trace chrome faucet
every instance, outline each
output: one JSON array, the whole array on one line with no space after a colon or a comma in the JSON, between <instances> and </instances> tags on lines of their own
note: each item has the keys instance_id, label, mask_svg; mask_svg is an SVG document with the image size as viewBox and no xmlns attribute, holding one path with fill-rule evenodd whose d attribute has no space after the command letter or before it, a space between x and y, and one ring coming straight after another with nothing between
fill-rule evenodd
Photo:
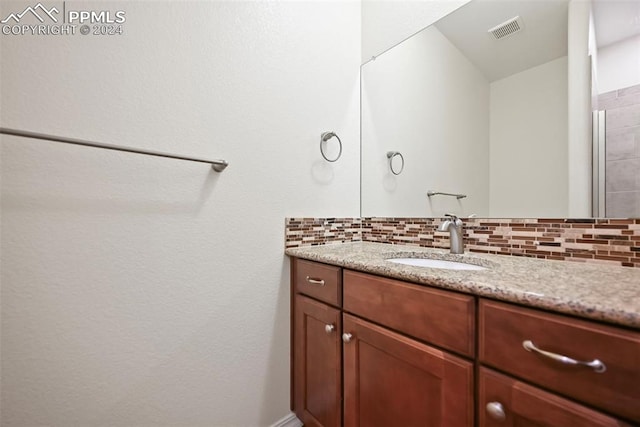
<instances>
[{"instance_id":1,"label":"chrome faucet","mask_svg":"<svg viewBox=\"0 0 640 427\"><path fill-rule=\"evenodd\" d=\"M454 215L450 214L445 214L446 218L442 222L437 231L444 232L448 231L450 234L450 252L453 254L464 254L463 226L463 222L459 218Z\"/></svg>"}]
</instances>

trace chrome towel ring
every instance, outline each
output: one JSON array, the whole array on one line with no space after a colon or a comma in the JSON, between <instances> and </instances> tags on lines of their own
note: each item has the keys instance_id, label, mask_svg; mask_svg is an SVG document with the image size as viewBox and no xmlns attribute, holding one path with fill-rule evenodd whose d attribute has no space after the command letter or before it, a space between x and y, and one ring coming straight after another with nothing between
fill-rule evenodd
<instances>
[{"instance_id":1,"label":"chrome towel ring","mask_svg":"<svg viewBox=\"0 0 640 427\"><path fill-rule=\"evenodd\" d=\"M321 154L324 159L329 162L335 162L341 157L342 151L342 143L338 135L334 132L325 132L321 134L320 149ZM339 151L337 156L333 159L329 159L326 155L324 149L324 144L333 137L337 138L339 145Z\"/></svg>"},{"instance_id":2,"label":"chrome towel ring","mask_svg":"<svg viewBox=\"0 0 640 427\"><path fill-rule=\"evenodd\" d=\"M394 175L399 175L402 173L405 164L403 155L400 152L396 151L389 151L388 153L387 151L387 156L389 164L389 167L391 171ZM395 156L399 156L401 160L401 164L400 169L396 171L393 166L393 160Z\"/></svg>"}]
</instances>

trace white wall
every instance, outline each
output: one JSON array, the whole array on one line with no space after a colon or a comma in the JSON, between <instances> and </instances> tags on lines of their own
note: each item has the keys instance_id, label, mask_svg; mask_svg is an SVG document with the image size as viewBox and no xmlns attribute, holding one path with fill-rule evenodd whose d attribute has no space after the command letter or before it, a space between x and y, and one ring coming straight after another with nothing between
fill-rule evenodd
<instances>
[{"instance_id":1,"label":"white wall","mask_svg":"<svg viewBox=\"0 0 640 427\"><path fill-rule=\"evenodd\" d=\"M362 0L362 62L364 63L399 43L463 5L471 0L424 0L420 1L410 0Z\"/></svg>"},{"instance_id":2,"label":"white wall","mask_svg":"<svg viewBox=\"0 0 640 427\"><path fill-rule=\"evenodd\" d=\"M598 87L599 93L604 93L633 86L640 84L640 35L609 45L598 49Z\"/></svg>"},{"instance_id":3,"label":"white wall","mask_svg":"<svg viewBox=\"0 0 640 427\"><path fill-rule=\"evenodd\" d=\"M591 62L589 56L589 25L591 13L591 3L583 0L571 0L569 4L568 33L568 182L569 189L568 194L569 205L568 216L572 218L590 217L592 213L591 209L592 149L591 132Z\"/></svg>"},{"instance_id":4,"label":"white wall","mask_svg":"<svg viewBox=\"0 0 640 427\"><path fill-rule=\"evenodd\" d=\"M441 216L445 213L468 215L474 213L484 217L488 214L489 188L488 154L489 144L489 84L480 71L461 54L435 27L431 27L362 67L362 208L362 216ZM398 176L394 176L389 170L386 153L391 150L401 152L405 159L405 170ZM426 195L428 190L433 190L467 194L469 198L458 200L452 197L436 196L429 199Z\"/></svg>"},{"instance_id":5,"label":"white wall","mask_svg":"<svg viewBox=\"0 0 640 427\"><path fill-rule=\"evenodd\" d=\"M283 254L284 216L358 216L360 5L355 2L308 2L169 2L67 3L67 7L90 9L116 7L126 10L125 36L1 36L1 126L198 156L227 159L231 165L220 175L205 165L10 137L2 137L2 426L266 426L289 412L289 262ZM343 159L330 165L322 161L318 149L320 132L334 129L344 141ZM1 11L4 17L12 5L3 3Z\"/></svg>"},{"instance_id":6,"label":"white wall","mask_svg":"<svg viewBox=\"0 0 640 427\"><path fill-rule=\"evenodd\" d=\"M567 58L563 57L491 83L490 92L490 215L505 217L566 217L568 208L567 198Z\"/></svg>"}]
</instances>

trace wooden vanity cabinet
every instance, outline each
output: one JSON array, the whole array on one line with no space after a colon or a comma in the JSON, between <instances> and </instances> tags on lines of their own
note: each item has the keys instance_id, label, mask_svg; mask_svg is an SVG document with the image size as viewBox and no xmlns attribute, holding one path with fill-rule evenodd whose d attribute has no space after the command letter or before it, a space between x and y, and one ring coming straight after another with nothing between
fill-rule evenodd
<instances>
[{"instance_id":1,"label":"wooden vanity cabinet","mask_svg":"<svg viewBox=\"0 0 640 427\"><path fill-rule=\"evenodd\" d=\"M343 370L344 390L344 426L425 426L440 427L473 425L473 363L434 346L450 349L466 356L474 354L474 334L475 306L473 297L439 290L364 273L345 270L343 274L343 342L344 366Z\"/></svg>"},{"instance_id":2,"label":"wooden vanity cabinet","mask_svg":"<svg viewBox=\"0 0 640 427\"><path fill-rule=\"evenodd\" d=\"M640 426L640 332L540 310L410 283L294 258L292 264L292 409L306 426L386 427L391 426L462 427L605 427ZM565 356L588 364L565 364L543 352ZM598 359L607 367L600 373ZM524 345L529 340L539 351Z\"/></svg>"},{"instance_id":3,"label":"wooden vanity cabinet","mask_svg":"<svg viewBox=\"0 0 640 427\"><path fill-rule=\"evenodd\" d=\"M342 268L294 258L291 265L292 304L291 371L292 375L291 392L292 399L291 404L293 412L307 426L322 427L337 427L342 425L342 342L340 337L342 318L340 309L342 290Z\"/></svg>"},{"instance_id":4,"label":"wooden vanity cabinet","mask_svg":"<svg viewBox=\"0 0 640 427\"><path fill-rule=\"evenodd\" d=\"M640 333L602 324L500 302L480 299L479 312L479 361L484 365L489 366L561 395L623 418L640 423ZM561 357L573 359L574 363L562 363ZM550 423L545 425L555 426L559 424Z\"/></svg>"},{"instance_id":5,"label":"wooden vanity cabinet","mask_svg":"<svg viewBox=\"0 0 640 427\"><path fill-rule=\"evenodd\" d=\"M433 427L474 426L473 386L473 362L430 345L429 340L442 347L456 349L463 354L473 354L475 309L473 297L460 295L386 279L371 275L344 271L343 277L335 273L340 268L304 260L292 259L293 326L292 347L292 410L306 426L424 426Z\"/></svg>"}]
</instances>

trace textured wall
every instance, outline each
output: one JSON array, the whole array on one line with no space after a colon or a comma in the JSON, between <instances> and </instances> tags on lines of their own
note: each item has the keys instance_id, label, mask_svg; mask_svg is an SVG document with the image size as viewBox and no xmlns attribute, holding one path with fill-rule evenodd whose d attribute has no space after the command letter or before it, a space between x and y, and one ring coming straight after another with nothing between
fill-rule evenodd
<instances>
[{"instance_id":1,"label":"textured wall","mask_svg":"<svg viewBox=\"0 0 640 427\"><path fill-rule=\"evenodd\" d=\"M358 169L360 10L358 2L167 2L67 3L67 7L87 8L118 7L126 10L125 35L57 37L1 36L1 125L125 145L229 160L230 167L218 175L205 165L8 137L2 137L2 426L267 426L289 411L289 262L283 255L283 218L289 215L358 216L359 173ZM330 165L322 161L317 147L321 131L336 130L345 144L342 160ZM1 4L3 18L16 3Z\"/></svg>"}]
</instances>

